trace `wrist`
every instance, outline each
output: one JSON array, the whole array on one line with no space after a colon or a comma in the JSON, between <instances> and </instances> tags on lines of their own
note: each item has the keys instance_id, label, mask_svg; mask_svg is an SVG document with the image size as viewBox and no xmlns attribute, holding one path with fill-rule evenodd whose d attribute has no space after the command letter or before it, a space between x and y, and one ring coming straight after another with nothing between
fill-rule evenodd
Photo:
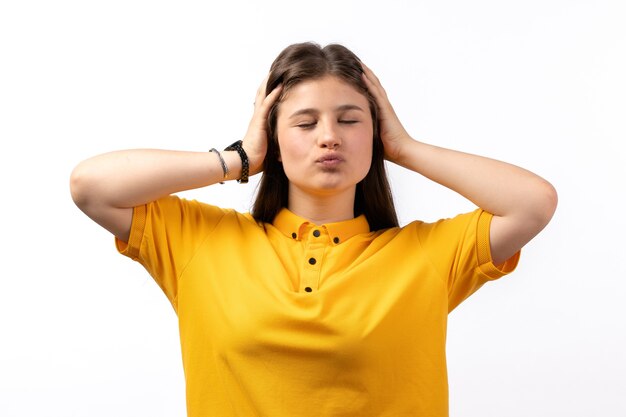
<instances>
[{"instance_id":1,"label":"wrist","mask_svg":"<svg viewBox=\"0 0 626 417\"><path fill-rule=\"evenodd\" d=\"M394 142L393 145L388 151L386 148L386 159L394 163L399 165L404 166L407 159L412 159L415 151L415 147L420 145L420 143L412 138L408 135L397 138Z\"/></svg>"},{"instance_id":2,"label":"wrist","mask_svg":"<svg viewBox=\"0 0 626 417\"><path fill-rule=\"evenodd\" d=\"M266 153L266 149L259 150L249 146L244 142L242 146L248 157L249 167L249 176L255 175L263 171L263 166Z\"/></svg>"},{"instance_id":3,"label":"wrist","mask_svg":"<svg viewBox=\"0 0 626 417\"><path fill-rule=\"evenodd\" d=\"M237 180L239 183L244 184L248 182L249 172L249 168L250 168L248 156L242 145L242 141L238 140L224 149L224 151L230 151L234 152L239 156L240 162L240 168L241 166L239 177Z\"/></svg>"}]
</instances>

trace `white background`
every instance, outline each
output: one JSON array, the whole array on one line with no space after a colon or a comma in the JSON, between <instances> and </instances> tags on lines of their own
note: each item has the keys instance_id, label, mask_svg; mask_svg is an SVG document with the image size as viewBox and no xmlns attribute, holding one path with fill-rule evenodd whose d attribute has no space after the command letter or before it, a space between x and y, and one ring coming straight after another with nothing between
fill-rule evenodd
<instances>
[{"instance_id":1,"label":"white background","mask_svg":"<svg viewBox=\"0 0 626 417\"><path fill-rule=\"evenodd\" d=\"M231 1L227 2L149 1L6 1L0 4L0 164L2 240L0 271L0 416L184 416L184 388L175 312L141 266L116 254L111 237L80 212L70 200L68 180L72 168L82 159L109 150L146 147L191 150L222 148L244 135L257 88L275 56L287 45L299 41L340 42L351 48L378 74L406 128L419 140L505 160L525 167L549 179L559 191L560 205L550 226L524 250L520 266L513 275L484 287L450 315L448 348L451 416L626 416L626 357L624 234L626 160L622 143L626 137L626 9L622 1L461 1ZM405 170L391 166L390 175L402 224L416 218L432 220L472 209L471 205L450 191ZM255 186L232 183L187 193L194 199L248 210Z\"/></svg>"}]
</instances>

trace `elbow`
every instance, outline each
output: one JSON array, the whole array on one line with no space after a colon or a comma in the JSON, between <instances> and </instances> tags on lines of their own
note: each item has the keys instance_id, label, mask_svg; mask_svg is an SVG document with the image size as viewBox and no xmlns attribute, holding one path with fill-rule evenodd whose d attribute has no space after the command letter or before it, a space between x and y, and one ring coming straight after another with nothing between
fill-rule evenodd
<instances>
[{"instance_id":1,"label":"elbow","mask_svg":"<svg viewBox=\"0 0 626 417\"><path fill-rule=\"evenodd\" d=\"M90 200L90 195L89 190L94 188L90 185L89 174L82 164L75 167L70 176L70 191L71 197L76 206L85 212Z\"/></svg>"},{"instance_id":2,"label":"elbow","mask_svg":"<svg viewBox=\"0 0 626 417\"><path fill-rule=\"evenodd\" d=\"M556 210L558 203L558 194L554 186L550 183L548 181L542 180L540 185L536 191L535 197L536 197L535 209L536 221L539 226L543 228L550 222Z\"/></svg>"}]
</instances>

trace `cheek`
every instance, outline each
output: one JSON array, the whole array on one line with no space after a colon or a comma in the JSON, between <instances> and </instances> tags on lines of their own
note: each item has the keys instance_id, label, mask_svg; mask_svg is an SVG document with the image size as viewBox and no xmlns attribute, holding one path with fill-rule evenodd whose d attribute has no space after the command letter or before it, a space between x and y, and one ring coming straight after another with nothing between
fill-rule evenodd
<instances>
[{"instance_id":1,"label":"cheek","mask_svg":"<svg viewBox=\"0 0 626 417\"><path fill-rule=\"evenodd\" d=\"M291 181L301 175L303 171L303 161L301 156L294 147L292 143L286 143L283 137L283 141L278 140L279 148L279 154L278 159L288 180Z\"/></svg>"},{"instance_id":2,"label":"cheek","mask_svg":"<svg viewBox=\"0 0 626 417\"><path fill-rule=\"evenodd\" d=\"M371 168L372 158L375 151L374 146L373 133L370 129L369 132L364 132L364 139L360 145L362 158L361 161L362 164L367 167L367 172Z\"/></svg>"},{"instance_id":3,"label":"cheek","mask_svg":"<svg viewBox=\"0 0 626 417\"><path fill-rule=\"evenodd\" d=\"M373 131L370 127L369 129L365 129L361 134L360 136L362 139L360 145L363 150L364 153L368 153L371 157L371 155L374 150L374 144Z\"/></svg>"},{"instance_id":4,"label":"cheek","mask_svg":"<svg viewBox=\"0 0 626 417\"><path fill-rule=\"evenodd\" d=\"M304 151L299 146L295 146L295 143L291 141L285 141L281 142L279 139L279 160L285 165L294 165L300 163L297 161L301 161L304 156Z\"/></svg>"},{"instance_id":5,"label":"cheek","mask_svg":"<svg viewBox=\"0 0 626 417\"><path fill-rule=\"evenodd\" d=\"M306 145L307 143L307 135L295 129L285 128L278 127L277 132L277 141L279 154L283 160L284 159L300 158L307 153Z\"/></svg>"},{"instance_id":6,"label":"cheek","mask_svg":"<svg viewBox=\"0 0 626 417\"><path fill-rule=\"evenodd\" d=\"M278 160L284 164L290 164L292 160L297 159L299 150L297 146L296 147L297 142L296 138L284 133L279 131L277 136L278 152Z\"/></svg>"}]
</instances>

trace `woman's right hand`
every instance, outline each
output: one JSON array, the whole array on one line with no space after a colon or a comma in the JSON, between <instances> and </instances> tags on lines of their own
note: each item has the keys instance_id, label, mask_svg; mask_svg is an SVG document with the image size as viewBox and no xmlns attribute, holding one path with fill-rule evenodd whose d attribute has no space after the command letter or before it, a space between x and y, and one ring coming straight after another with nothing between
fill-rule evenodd
<instances>
[{"instance_id":1,"label":"woman's right hand","mask_svg":"<svg viewBox=\"0 0 626 417\"><path fill-rule=\"evenodd\" d=\"M128 241L134 208L170 194L211 185L223 180L223 169L214 153L204 151L200 152L193 152L150 149L133 149L106 153L93 157L79 163L73 171L70 180L71 196L79 208L95 221L123 241ZM281 92L280 85L266 97L265 92L266 79L257 92L254 113L244 140L244 146L249 158L249 171L251 175L261 171L267 148L266 120L270 109ZM235 151L222 153L230 166L235 166L240 160L239 155Z\"/></svg>"},{"instance_id":2,"label":"woman's right hand","mask_svg":"<svg viewBox=\"0 0 626 417\"><path fill-rule=\"evenodd\" d=\"M279 96L282 90L282 85L277 86L270 94L266 95L266 87L269 76L269 73L258 89L254 104L254 112L246 134L243 140L243 145L249 160L249 174L254 175L262 171L263 163L267 150L267 145L268 137L266 128L268 115L271 108Z\"/></svg>"}]
</instances>

